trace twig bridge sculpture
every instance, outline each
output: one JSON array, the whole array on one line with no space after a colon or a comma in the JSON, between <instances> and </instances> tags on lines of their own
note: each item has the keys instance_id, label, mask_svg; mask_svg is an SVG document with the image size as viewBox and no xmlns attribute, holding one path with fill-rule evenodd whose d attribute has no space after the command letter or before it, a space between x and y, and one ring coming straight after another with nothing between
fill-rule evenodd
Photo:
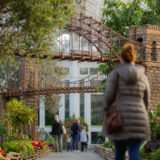
<instances>
[{"instance_id":1,"label":"twig bridge sculpture","mask_svg":"<svg viewBox=\"0 0 160 160\"><path fill-rule=\"evenodd\" d=\"M77 81L72 82L60 81L55 81L53 78L53 83L45 83L45 85L41 85L37 87L39 88L29 89L24 89L24 88L20 90L12 91L3 92L4 97L11 97L25 95L29 96L36 95L49 95L54 93L55 94L75 93L85 93L96 92L100 92L100 90L96 88L100 88L102 87L101 82L104 78L104 75L97 75L91 74L93 75L89 75L89 76Z\"/></svg>"},{"instance_id":2,"label":"twig bridge sculpture","mask_svg":"<svg viewBox=\"0 0 160 160\"><path fill-rule=\"evenodd\" d=\"M107 62L115 62L121 61L118 54L123 44L129 42L135 45L136 49L140 49L140 45L137 41L133 41L129 39L125 38L106 26L100 22L92 18L81 14L80 16L71 18L69 22L64 29L68 31L68 46L64 45L63 32L61 31L58 39L57 40L57 44L58 46L55 52L51 55L44 55L40 57L44 59L48 57L53 59L72 60L86 61ZM17 96L27 94L34 94L32 95L39 94L65 93L82 92L95 92L94 87L101 87L90 82L90 86L77 82L71 83L67 86L64 82L57 82L54 88L52 85L50 88L46 86L47 87L40 88L37 84L37 87L31 87L34 89L29 89L23 85L22 85L20 90L9 91L2 93L6 96ZM85 48L81 37L82 37L88 41L88 45L87 49ZM79 36L75 41L74 33ZM99 81L99 77L93 80ZM23 81L29 81L26 77ZM32 55L31 58L33 58L37 55ZM27 55L22 55L16 54L19 56L25 56ZM76 85L79 83L79 86ZM26 65L22 66L25 67Z\"/></svg>"},{"instance_id":3,"label":"twig bridge sculpture","mask_svg":"<svg viewBox=\"0 0 160 160\"><path fill-rule=\"evenodd\" d=\"M137 41L133 41L130 39L128 39L115 32L110 28L104 25L103 23L96 20L91 17L86 16L82 14L79 15L81 16L72 17L69 22L66 26L64 31L60 31L59 33L59 37L57 41L58 45L58 49L51 55L44 54L39 58L46 58L48 57L54 59L70 60L91 61L102 62L119 61L120 59L118 53L121 49L122 45L128 42L133 43L136 47L136 48L140 47L139 43ZM68 45L66 49L64 44L63 33L67 33L65 31L69 32L68 33ZM82 37L88 41L88 46L87 51L84 47L84 44L82 44L82 41L81 37ZM75 41L73 33L76 33L79 37L78 36L76 40ZM34 57L37 55L33 55L30 57ZM94 48L96 48L96 52L95 50ZM75 43L73 42L76 41Z\"/></svg>"}]
</instances>

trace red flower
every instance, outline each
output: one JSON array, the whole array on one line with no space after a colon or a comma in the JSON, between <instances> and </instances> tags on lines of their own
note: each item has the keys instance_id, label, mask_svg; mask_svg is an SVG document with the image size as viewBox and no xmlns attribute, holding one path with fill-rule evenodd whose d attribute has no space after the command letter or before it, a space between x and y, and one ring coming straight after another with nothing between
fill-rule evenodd
<instances>
[{"instance_id":1,"label":"red flower","mask_svg":"<svg viewBox=\"0 0 160 160\"><path fill-rule=\"evenodd\" d=\"M43 142L45 142L45 140L34 140L33 142L32 140L32 145L33 145L36 152L38 151L38 149L44 148L44 146Z\"/></svg>"},{"instance_id":2,"label":"red flower","mask_svg":"<svg viewBox=\"0 0 160 160\"><path fill-rule=\"evenodd\" d=\"M6 155L5 154L1 147L0 148L0 152L2 155Z\"/></svg>"}]
</instances>

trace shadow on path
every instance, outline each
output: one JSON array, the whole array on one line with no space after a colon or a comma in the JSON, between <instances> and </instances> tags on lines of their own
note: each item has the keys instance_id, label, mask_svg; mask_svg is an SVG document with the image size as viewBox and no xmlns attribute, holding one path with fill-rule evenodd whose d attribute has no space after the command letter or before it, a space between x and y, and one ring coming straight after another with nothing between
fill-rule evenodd
<instances>
[{"instance_id":1,"label":"shadow on path","mask_svg":"<svg viewBox=\"0 0 160 160\"><path fill-rule=\"evenodd\" d=\"M40 160L104 160L104 159L100 157L97 153L94 152L94 150L88 150L88 152L78 152L80 153L74 152L68 152L64 151L59 153L51 152L45 156L41 158L37 159Z\"/></svg>"}]
</instances>

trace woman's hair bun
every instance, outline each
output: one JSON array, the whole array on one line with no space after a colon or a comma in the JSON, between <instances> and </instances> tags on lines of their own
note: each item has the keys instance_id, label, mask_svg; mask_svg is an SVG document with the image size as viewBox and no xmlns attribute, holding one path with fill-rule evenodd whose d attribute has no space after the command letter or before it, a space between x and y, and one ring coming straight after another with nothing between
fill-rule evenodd
<instances>
[{"instance_id":1,"label":"woman's hair bun","mask_svg":"<svg viewBox=\"0 0 160 160\"><path fill-rule=\"evenodd\" d=\"M133 44L125 44L122 48L121 52L121 56L123 60L127 63L135 62L136 60L136 51L135 53Z\"/></svg>"}]
</instances>

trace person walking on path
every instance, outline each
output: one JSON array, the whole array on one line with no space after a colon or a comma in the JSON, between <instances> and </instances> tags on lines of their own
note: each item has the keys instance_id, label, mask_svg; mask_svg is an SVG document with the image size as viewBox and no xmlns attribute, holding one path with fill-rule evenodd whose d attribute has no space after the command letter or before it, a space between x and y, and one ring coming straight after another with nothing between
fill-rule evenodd
<instances>
[{"instance_id":1,"label":"person walking on path","mask_svg":"<svg viewBox=\"0 0 160 160\"><path fill-rule=\"evenodd\" d=\"M88 139L88 135L86 131L86 129L83 125L82 130L80 134L81 150L81 152L85 151L86 153L87 149L88 143L87 145Z\"/></svg>"},{"instance_id":2,"label":"person walking on path","mask_svg":"<svg viewBox=\"0 0 160 160\"><path fill-rule=\"evenodd\" d=\"M79 124L79 120L77 120L72 124L71 128L73 143L73 150L75 153L75 146L76 144L76 149L78 153L79 151L79 139L80 129Z\"/></svg>"},{"instance_id":3,"label":"person walking on path","mask_svg":"<svg viewBox=\"0 0 160 160\"><path fill-rule=\"evenodd\" d=\"M61 143L63 131L62 128L62 123L59 119L58 115L55 115L54 119L55 119L52 124L52 134L54 138L55 142L56 149L54 150L57 152L62 152L62 141Z\"/></svg>"},{"instance_id":4,"label":"person walking on path","mask_svg":"<svg viewBox=\"0 0 160 160\"><path fill-rule=\"evenodd\" d=\"M123 47L121 52L122 64L118 65L108 76L105 89L104 96L104 108L105 112L109 111L109 107L115 106L115 102L117 91L117 87L119 94L119 110L121 118L122 118L123 126L121 130L113 134L108 134L106 128L106 124L104 120L103 129L103 135L113 140L115 147L115 160L125 160L125 153L128 148L129 158L131 160L140 160L140 155L139 151L141 140L150 140L150 130L148 114L147 110L149 102L149 96L150 92L148 80L143 66L137 65L135 64L136 58L136 54L134 48L132 44L125 44Z\"/></svg>"}]
</instances>

